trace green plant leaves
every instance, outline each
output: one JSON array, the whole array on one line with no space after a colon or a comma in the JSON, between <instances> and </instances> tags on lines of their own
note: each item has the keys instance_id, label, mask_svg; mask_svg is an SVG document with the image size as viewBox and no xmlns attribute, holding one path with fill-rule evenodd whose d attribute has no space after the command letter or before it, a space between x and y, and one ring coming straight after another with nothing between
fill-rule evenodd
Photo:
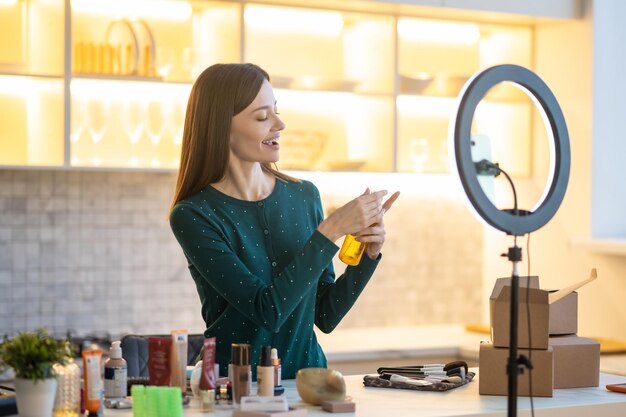
<instances>
[{"instance_id":1,"label":"green plant leaves","mask_svg":"<svg viewBox=\"0 0 626 417\"><path fill-rule=\"evenodd\" d=\"M65 363L70 356L66 347L66 343L60 343L50 336L45 328L30 332L21 332L12 339L3 342L0 346L0 358L6 364L14 368L17 377L26 379L37 380L53 377L52 365L55 363Z\"/></svg>"}]
</instances>

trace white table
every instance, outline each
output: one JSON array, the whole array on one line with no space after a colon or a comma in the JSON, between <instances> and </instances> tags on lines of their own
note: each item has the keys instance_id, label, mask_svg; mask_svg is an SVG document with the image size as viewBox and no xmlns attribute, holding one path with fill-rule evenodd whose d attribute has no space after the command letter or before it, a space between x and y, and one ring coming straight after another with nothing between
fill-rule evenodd
<instances>
[{"instance_id":1,"label":"white table","mask_svg":"<svg viewBox=\"0 0 626 417\"><path fill-rule=\"evenodd\" d=\"M339 414L343 416L370 417L392 416L397 417L438 417L469 416L503 417L507 415L507 398L503 396L479 396L478 391L478 374L472 383L447 392L426 392L406 390L364 387L362 383L362 376L345 376L348 394L356 404L356 414ZM607 374L601 374L599 388L563 389L555 390L552 398L534 398L535 416L540 417L626 417L626 394L606 391L605 384L626 382L626 377ZM288 380L284 382L287 397L291 406L308 409L308 416L312 417L331 416L319 408L301 402L295 388L295 380ZM226 417L231 415L233 409L218 406L213 414L202 414L193 400L191 406L185 409L185 416L204 415L214 417ZM518 417L530 416L528 397L518 397ZM105 410L105 417L132 417L132 412L128 410Z\"/></svg>"}]
</instances>

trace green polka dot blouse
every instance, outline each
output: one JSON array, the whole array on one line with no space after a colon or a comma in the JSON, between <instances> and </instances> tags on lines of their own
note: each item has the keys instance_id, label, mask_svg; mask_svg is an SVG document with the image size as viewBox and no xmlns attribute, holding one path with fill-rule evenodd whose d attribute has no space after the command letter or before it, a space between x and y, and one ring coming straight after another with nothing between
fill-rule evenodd
<instances>
[{"instance_id":1,"label":"green polka dot blouse","mask_svg":"<svg viewBox=\"0 0 626 417\"><path fill-rule=\"evenodd\" d=\"M343 275L336 280L332 260L339 248L315 229L324 218L318 189L310 182L285 181L277 179L274 191L262 201L245 201L236 199L222 193L210 186L176 204L170 215L170 226L188 261L188 266L200 297L203 317L206 323L205 337L216 337L217 345L216 360L220 365L220 374L226 375L231 343L248 343L252 345L251 361L254 379L261 345L270 345L277 348L282 361L283 378L294 378L298 369L309 367L327 367L326 357L318 343L313 328L314 324L323 332L331 332L351 308L371 277L380 259L372 260L364 255L359 266L347 267Z\"/></svg>"}]
</instances>

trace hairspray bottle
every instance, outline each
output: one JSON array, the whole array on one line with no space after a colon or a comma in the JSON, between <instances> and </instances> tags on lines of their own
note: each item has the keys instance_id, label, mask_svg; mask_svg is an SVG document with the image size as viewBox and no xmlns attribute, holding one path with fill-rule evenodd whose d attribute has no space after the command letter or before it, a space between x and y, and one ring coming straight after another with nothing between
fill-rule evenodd
<instances>
[{"instance_id":1,"label":"hairspray bottle","mask_svg":"<svg viewBox=\"0 0 626 417\"><path fill-rule=\"evenodd\" d=\"M348 234L345 238L339 254L339 259L348 265L355 266L359 264L365 248L365 243L356 240L355 236Z\"/></svg>"}]
</instances>

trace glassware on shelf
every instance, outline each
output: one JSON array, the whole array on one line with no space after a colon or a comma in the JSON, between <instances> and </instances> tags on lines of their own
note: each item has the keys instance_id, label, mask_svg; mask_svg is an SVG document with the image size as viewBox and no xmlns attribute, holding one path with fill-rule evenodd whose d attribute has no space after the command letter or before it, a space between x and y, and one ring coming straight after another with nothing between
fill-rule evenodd
<instances>
[{"instance_id":1,"label":"glassware on shelf","mask_svg":"<svg viewBox=\"0 0 626 417\"><path fill-rule=\"evenodd\" d=\"M70 141L74 143L78 142L81 138L85 129L87 122L86 107L86 103L82 100L76 97L72 99L71 108L71 122Z\"/></svg>"},{"instance_id":2,"label":"glassware on shelf","mask_svg":"<svg viewBox=\"0 0 626 417\"><path fill-rule=\"evenodd\" d=\"M94 144L97 144L101 142L107 130L110 103L106 100L102 99L91 99L87 102L86 109L86 118L87 122L86 125L89 133Z\"/></svg>"},{"instance_id":3,"label":"glassware on shelf","mask_svg":"<svg viewBox=\"0 0 626 417\"><path fill-rule=\"evenodd\" d=\"M146 111L147 113L147 119L146 130L152 144L158 145L162 138L164 127L162 104L158 102L152 101L148 103Z\"/></svg>"},{"instance_id":4,"label":"glassware on shelf","mask_svg":"<svg viewBox=\"0 0 626 417\"><path fill-rule=\"evenodd\" d=\"M417 172L424 172L427 163L430 157L429 150L429 143L427 139L423 138L414 138L409 141L409 150L408 154L414 171Z\"/></svg>"},{"instance_id":5,"label":"glassware on shelf","mask_svg":"<svg viewBox=\"0 0 626 417\"><path fill-rule=\"evenodd\" d=\"M168 79L169 76L172 71L174 66L174 62L176 62L176 55L174 50L169 48L162 48L158 50L158 54L156 57L156 72L158 76L164 79Z\"/></svg>"},{"instance_id":6,"label":"glassware on shelf","mask_svg":"<svg viewBox=\"0 0 626 417\"><path fill-rule=\"evenodd\" d=\"M145 129L145 111L143 103L130 101L124 102L124 109L122 115L123 119L122 120L123 127L129 142L133 145L135 145L140 141Z\"/></svg>"},{"instance_id":7,"label":"glassware on shelf","mask_svg":"<svg viewBox=\"0 0 626 417\"><path fill-rule=\"evenodd\" d=\"M170 134L172 141L176 146L182 144L182 139L184 127L185 113L185 106L180 102L174 102L169 111L169 118L167 129Z\"/></svg>"},{"instance_id":8,"label":"glassware on shelf","mask_svg":"<svg viewBox=\"0 0 626 417\"><path fill-rule=\"evenodd\" d=\"M154 167L159 167L161 163L159 152L165 124L163 119L164 117L162 107L162 103L153 100L148 103L146 111L146 131L149 138L151 146L150 159L150 165Z\"/></svg>"},{"instance_id":9,"label":"glassware on shelf","mask_svg":"<svg viewBox=\"0 0 626 417\"><path fill-rule=\"evenodd\" d=\"M182 101L176 100L168 106L166 118L167 122L164 133L164 137L168 137L167 144L162 148L165 150L161 159L165 165L176 168L179 164L180 160L180 151L183 138L184 127L186 107ZM167 136L165 136L165 132L167 132Z\"/></svg>"}]
</instances>

